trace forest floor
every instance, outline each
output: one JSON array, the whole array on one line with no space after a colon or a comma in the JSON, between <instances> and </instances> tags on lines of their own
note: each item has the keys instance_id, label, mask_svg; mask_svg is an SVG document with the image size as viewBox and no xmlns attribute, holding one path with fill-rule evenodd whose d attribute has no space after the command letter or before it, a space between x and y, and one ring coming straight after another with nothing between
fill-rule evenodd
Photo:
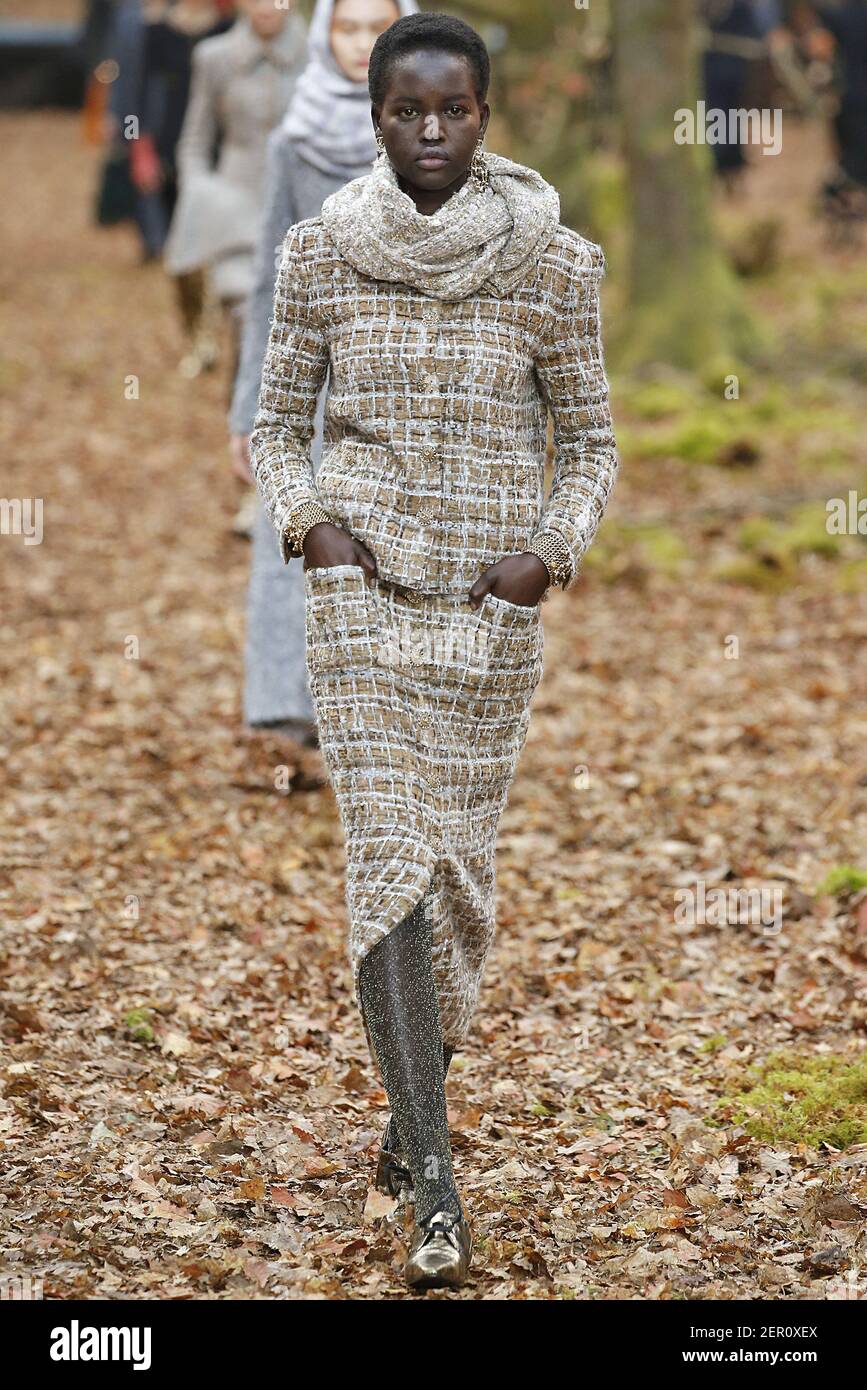
<instances>
[{"instance_id":1,"label":"forest floor","mask_svg":"<svg viewBox=\"0 0 867 1390\"><path fill-rule=\"evenodd\" d=\"M458 1178L479 1243L472 1282L453 1298L819 1299L867 1294L867 1112L863 1069L867 1023L867 895L856 871L867 869L867 549L859 536L828 538L825 499L865 490L865 277L856 248L829 248L810 210L822 149L808 130L797 148L753 174L742 212L781 219L781 261L748 284L750 306L778 334L777 372L748 375L735 402L668 377L614 397L623 456L620 480L584 581L545 605L545 674L499 842L499 928L472 1034L447 1085ZM97 160L72 116L42 113L1 117L7 238L2 266L2 419L10 441L3 493L44 499L44 543L2 535L2 1037L0 1121L2 1270L41 1276L46 1298L401 1298L391 1204L369 1191L386 1109L350 993L338 815L314 753L291 771L291 792L275 789L286 748L241 737L239 695L248 546L228 531L238 494L227 464L223 375L184 382L171 292L160 266L140 267L128 230L98 231L90 220ZM775 1079L740 1112L746 1069L783 1051L803 1060L807 1077ZM745 914L716 890L763 889ZM680 909L704 890L707 913Z\"/></svg>"}]
</instances>

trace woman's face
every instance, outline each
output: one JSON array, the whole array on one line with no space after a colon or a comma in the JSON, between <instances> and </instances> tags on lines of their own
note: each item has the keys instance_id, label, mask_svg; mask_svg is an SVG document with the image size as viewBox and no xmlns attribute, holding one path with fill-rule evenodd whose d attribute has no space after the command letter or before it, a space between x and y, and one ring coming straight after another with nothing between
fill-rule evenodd
<instances>
[{"instance_id":1,"label":"woman's face","mask_svg":"<svg viewBox=\"0 0 867 1390\"><path fill-rule=\"evenodd\" d=\"M242 0L240 8L248 19L257 37L266 40L276 37L285 27L287 16L292 6L278 8L275 0Z\"/></svg>"},{"instance_id":2,"label":"woman's face","mask_svg":"<svg viewBox=\"0 0 867 1390\"><path fill-rule=\"evenodd\" d=\"M477 143L486 128L490 114L488 104L478 102L472 66L462 55L435 50L421 50L403 55L392 67L381 109L374 108L374 117L383 134L388 158L398 174L415 189L431 192L445 190L466 175Z\"/></svg>"},{"instance_id":3,"label":"woman's face","mask_svg":"<svg viewBox=\"0 0 867 1390\"><path fill-rule=\"evenodd\" d=\"M335 0L330 35L331 48L336 61L345 75L355 82L366 82L370 56L377 38L400 17L399 5L394 0Z\"/></svg>"}]
</instances>

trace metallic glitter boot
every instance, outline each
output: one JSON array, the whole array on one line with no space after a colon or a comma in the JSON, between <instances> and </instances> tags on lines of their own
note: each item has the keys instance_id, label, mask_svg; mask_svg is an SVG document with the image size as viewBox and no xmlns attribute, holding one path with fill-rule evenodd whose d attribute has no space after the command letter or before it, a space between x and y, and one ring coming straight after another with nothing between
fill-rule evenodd
<instances>
[{"instance_id":1,"label":"metallic glitter boot","mask_svg":"<svg viewBox=\"0 0 867 1390\"><path fill-rule=\"evenodd\" d=\"M438 1210L425 1220L415 1225L404 1273L406 1285L416 1288L459 1287L465 1282L472 1258L472 1238L469 1226L463 1216L457 1217L447 1210Z\"/></svg>"},{"instance_id":2,"label":"metallic glitter boot","mask_svg":"<svg viewBox=\"0 0 867 1390\"><path fill-rule=\"evenodd\" d=\"M376 1189L385 1194L396 1198L402 1195L404 1200L411 1203L415 1201L412 1176L408 1164L408 1157L400 1141L393 1114L389 1120L382 1140L374 1184ZM445 1043L443 1049L444 1072L447 1076L455 1050Z\"/></svg>"},{"instance_id":3,"label":"metallic glitter boot","mask_svg":"<svg viewBox=\"0 0 867 1390\"><path fill-rule=\"evenodd\" d=\"M406 1155L397 1141L396 1128L392 1117L389 1121L384 1134L376 1171L375 1186L382 1193L397 1198L403 1197L407 1201L414 1200L413 1182Z\"/></svg>"},{"instance_id":4,"label":"metallic glitter boot","mask_svg":"<svg viewBox=\"0 0 867 1390\"><path fill-rule=\"evenodd\" d=\"M424 1218L447 1207L457 1219L460 1215L460 1201L456 1188L448 1128L445 1088L446 1049L441 1034L438 993L432 963L432 924L427 902L424 898L366 953L359 972L359 1000L368 1038L390 1102L394 1123L386 1137L385 1154L396 1156L398 1165L410 1171L418 1217ZM392 1173L390 1159L386 1157L376 1172L392 1193L402 1175ZM399 1146L397 1156L392 1146L396 1140Z\"/></svg>"}]
</instances>

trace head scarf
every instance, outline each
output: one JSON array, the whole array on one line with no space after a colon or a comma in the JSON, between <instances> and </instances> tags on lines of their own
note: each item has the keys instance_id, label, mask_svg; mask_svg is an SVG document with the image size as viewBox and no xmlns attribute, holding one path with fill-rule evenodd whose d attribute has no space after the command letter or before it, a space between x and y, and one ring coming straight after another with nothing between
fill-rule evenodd
<instances>
[{"instance_id":1,"label":"head scarf","mask_svg":"<svg viewBox=\"0 0 867 1390\"><path fill-rule=\"evenodd\" d=\"M488 176L487 187L479 188L471 177L433 216L420 213L411 198L401 190L393 167L384 152L378 157L371 172L353 180L324 200L321 220L342 256L361 272L376 279L406 283L435 298L460 299L484 290L497 295L508 294L530 270L556 233L560 218L560 194L536 171L497 154L485 153Z\"/></svg>"},{"instance_id":2,"label":"head scarf","mask_svg":"<svg viewBox=\"0 0 867 1390\"><path fill-rule=\"evenodd\" d=\"M376 157L377 151L370 111L370 97L367 82L355 82L345 75L334 58L330 41L331 24L336 0L317 0L308 33L307 64L299 78L282 125L283 132L298 144L298 153L308 163L329 175L346 181L356 177L360 168L369 168ZM416 0L397 0L401 17L418 11Z\"/></svg>"}]
</instances>

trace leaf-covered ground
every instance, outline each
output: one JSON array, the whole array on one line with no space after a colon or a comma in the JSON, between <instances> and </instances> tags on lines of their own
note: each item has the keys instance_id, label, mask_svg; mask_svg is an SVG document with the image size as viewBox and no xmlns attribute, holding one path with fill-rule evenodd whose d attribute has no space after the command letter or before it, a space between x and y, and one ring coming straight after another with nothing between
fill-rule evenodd
<instances>
[{"instance_id":1,"label":"leaf-covered ground","mask_svg":"<svg viewBox=\"0 0 867 1390\"><path fill-rule=\"evenodd\" d=\"M247 547L228 532L237 494L226 464L223 379L183 382L171 293L159 266L138 267L130 235L90 225L96 159L68 114L3 116L3 202L13 221L2 263L2 418L9 440L3 494L44 499L44 543L0 536L3 591L2 692L2 1266L42 1276L46 1296L173 1298L399 1297L398 1218L369 1188L386 1109L350 996L337 813L314 754L290 769L291 793L274 789L286 748L241 738L238 703ZM867 1025L867 909L856 879L833 895L815 890L835 867L867 868L867 632L862 539L845 537L838 547L745 545L742 523L769 516L786 530L793 506L865 489L864 386L858 384L867 302L856 250L826 248L808 205L821 163L815 135L750 189L747 207L784 216L783 264L750 290L752 304L780 333L780 383L753 377L739 402L747 445L707 463L648 447L646 434L679 424L624 393L617 415L631 442L598 551L581 586L546 603L546 673L500 840L499 933L472 1038L449 1074L449 1106L459 1180L479 1243L474 1279L456 1298L823 1298L866 1285L867 1143L840 1149L754 1139L724 1103L742 1069L782 1048L852 1062L864 1050ZM677 893L701 881L710 890L757 887L784 893L782 921L682 922ZM757 566L741 584L721 576L738 555ZM753 404L772 388L783 393L763 423ZM127 377L139 378L139 400L124 399Z\"/></svg>"}]
</instances>

